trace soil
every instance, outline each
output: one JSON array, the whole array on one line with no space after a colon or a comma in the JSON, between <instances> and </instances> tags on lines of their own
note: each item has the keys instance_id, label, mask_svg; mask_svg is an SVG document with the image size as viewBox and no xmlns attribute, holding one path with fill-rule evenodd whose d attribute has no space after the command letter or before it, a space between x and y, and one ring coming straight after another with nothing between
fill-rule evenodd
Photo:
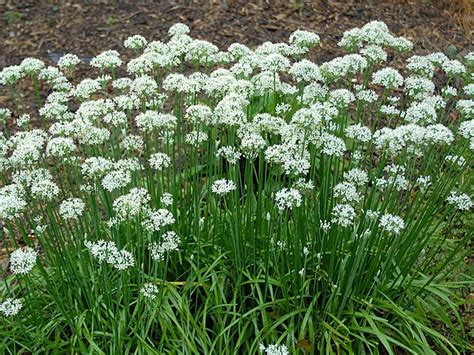
<instances>
[{"instance_id":1,"label":"soil","mask_svg":"<svg viewBox=\"0 0 474 355\"><path fill-rule=\"evenodd\" d=\"M383 20L395 34L409 37L416 45L416 52L447 51L450 46L464 52L472 48L473 28L469 26L469 19L452 8L456 0L446 0L449 6L445 6L443 0L342 0L338 1L330 0L305 1L301 0L247 1L232 0L184 1L119 1L77 1L73 2L57 1L14 1L0 0L0 68L19 63L24 57L33 56L53 64L63 53L69 52L89 58L107 49L123 50L123 40L134 34L142 34L150 40L165 40L167 29L176 22L183 22L191 27L191 36L211 41L223 49L233 42L239 42L252 46L268 41L285 41L293 30L300 29L312 30L321 36L322 46L313 54L317 62L326 60L342 53L336 44L344 31L372 20Z\"/></svg>"}]
</instances>

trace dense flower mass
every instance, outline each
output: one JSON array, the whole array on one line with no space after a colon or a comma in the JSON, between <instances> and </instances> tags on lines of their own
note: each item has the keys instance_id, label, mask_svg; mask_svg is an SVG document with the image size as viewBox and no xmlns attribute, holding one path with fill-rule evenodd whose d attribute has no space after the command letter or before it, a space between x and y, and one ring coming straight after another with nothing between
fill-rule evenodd
<instances>
[{"instance_id":1,"label":"dense flower mass","mask_svg":"<svg viewBox=\"0 0 474 355\"><path fill-rule=\"evenodd\" d=\"M1 231L11 253L1 294L0 337L10 352L44 353L54 343L53 353L256 353L281 355L292 353L393 353L401 350L416 353L458 353L460 335L445 338L445 325L453 332L464 329L448 300L450 293L435 283L447 265L461 259L472 236L465 224L472 210L472 156L474 149L474 53L456 57L439 53L414 56L410 40L395 36L381 21L375 21L345 32L338 44L349 53L320 63L310 60L321 40L317 34L303 30L293 32L286 43L266 42L254 48L235 42L225 50L203 39L194 39L185 23L171 26L167 39L155 40L137 34L123 39L123 53L108 49L90 59L89 66L75 54L64 54L54 67L32 57L0 71L0 83L15 91L31 87L39 100L30 112L12 98L0 110L0 169L3 175L0 190ZM443 333L431 326L442 319ZM425 308L432 301L436 315ZM93 75L82 76L87 67Z\"/></svg>"},{"instance_id":2,"label":"dense flower mass","mask_svg":"<svg viewBox=\"0 0 474 355\"><path fill-rule=\"evenodd\" d=\"M13 316L17 315L22 308L23 306L23 301L20 299L15 299L9 298L4 301L4 302L0 303L0 312L4 314L6 317Z\"/></svg>"},{"instance_id":3,"label":"dense flower mass","mask_svg":"<svg viewBox=\"0 0 474 355\"><path fill-rule=\"evenodd\" d=\"M33 268L35 266L38 254L36 251L29 247L24 248L16 250L11 254L10 259L10 267L11 271L15 274L28 274Z\"/></svg>"},{"instance_id":4,"label":"dense flower mass","mask_svg":"<svg viewBox=\"0 0 474 355\"><path fill-rule=\"evenodd\" d=\"M71 198L62 202L59 207L59 212L63 218L68 219L76 219L80 217L82 215L85 208L85 204L84 203L81 199L77 198Z\"/></svg>"},{"instance_id":5,"label":"dense flower mass","mask_svg":"<svg viewBox=\"0 0 474 355\"><path fill-rule=\"evenodd\" d=\"M224 195L229 193L237 188L234 182L224 179L219 179L221 180L217 180L212 184L211 191L214 193L218 195Z\"/></svg>"}]
</instances>

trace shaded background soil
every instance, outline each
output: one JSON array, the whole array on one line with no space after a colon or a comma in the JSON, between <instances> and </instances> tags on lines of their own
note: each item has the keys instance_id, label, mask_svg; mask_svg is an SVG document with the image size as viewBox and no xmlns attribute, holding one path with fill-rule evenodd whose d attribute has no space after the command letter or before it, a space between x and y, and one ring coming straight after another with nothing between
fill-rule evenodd
<instances>
[{"instance_id":1,"label":"shaded background soil","mask_svg":"<svg viewBox=\"0 0 474 355\"><path fill-rule=\"evenodd\" d=\"M268 41L285 41L291 32L297 29L311 30L321 35L322 45L314 54L314 59L318 62L332 58L343 52L335 45L344 31L372 20L383 20L395 34L406 36L415 42L417 53L440 51L456 50L464 52L472 48L473 26L473 0L324 0L304 1L300 0L248 1L231 0L211 1L81 1L77 2L55 1L45 2L0 0L0 67L19 63L24 57L33 56L50 63L55 61L64 53L71 52L88 59L106 49L123 49L122 41L132 34L142 34L149 40L165 40L167 29L177 21L190 25L192 37L210 40L223 49L233 42L239 42L252 46Z\"/></svg>"}]
</instances>

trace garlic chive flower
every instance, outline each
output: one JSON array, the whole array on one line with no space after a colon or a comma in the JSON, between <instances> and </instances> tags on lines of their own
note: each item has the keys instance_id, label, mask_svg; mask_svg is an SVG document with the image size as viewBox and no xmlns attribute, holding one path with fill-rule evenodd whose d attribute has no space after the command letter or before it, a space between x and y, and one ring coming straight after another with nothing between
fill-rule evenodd
<instances>
[{"instance_id":1,"label":"garlic chive flower","mask_svg":"<svg viewBox=\"0 0 474 355\"><path fill-rule=\"evenodd\" d=\"M460 193L455 191L451 191L451 192L446 201L447 201L448 204L452 205L459 210L463 211L467 211L471 209L473 207L473 203L471 199L468 195L464 193Z\"/></svg>"},{"instance_id":2,"label":"garlic chive flower","mask_svg":"<svg viewBox=\"0 0 474 355\"><path fill-rule=\"evenodd\" d=\"M124 137L121 143L121 145L125 151L140 151L143 149L144 143L143 139L141 136L135 135L129 135L125 137Z\"/></svg>"},{"instance_id":3,"label":"garlic chive flower","mask_svg":"<svg viewBox=\"0 0 474 355\"><path fill-rule=\"evenodd\" d=\"M46 150L46 155L52 157L56 157L60 158L74 154L76 150L76 146L72 138L66 137L56 137L51 139L50 139L47 145Z\"/></svg>"},{"instance_id":4,"label":"garlic chive flower","mask_svg":"<svg viewBox=\"0 0 474 355\"><path fill-rule=\"evenodd\" d=\"M147 211L147 205L151 198L147 190L143 188L132 188L129 193L121 196L114 200L113 205L113 209L116 214L118 219L122 221L130 220L139 216Z\"/></svg>"},{"instance_id":5,"label":"garlic chive flower","mask_svg":"<svg viewBox=\"0 0 474 355\"><path fill-rule=\"evenodd\" d=\"M15 250L10 256L10 270L15 274L26 274L30 273L33 268L36 264L36 259L37 261L38 254L35 250L30 247L26 247L24 248Z\"/></svg>"},{"instance_id":6,"label":"garlic chive flower","mask_svg":"<svg viewBox=\"0 0 474 355\"><path fill-rule=\"evenodd\" d=\"M152 259L159 262L164 261L167 254L173 251L177 251L180 243L180 239L178 235L174 232L171 231L164 234L161 238L161 242L157 243L155 242L151 244L150 248Z\"/></svg>"},{"instance_id":7,"label":"garlic chive flower","mask_svg":"<svg viewBox=\"0 0 474 355\"><path fill-rule=\"evenodd\" d=\"M20 70L25 74L30 76L34 76L38 75L41 70L44 69L45 65L44 62L38 59L34 58L24 58L20 65Z\"/></svg>"},{"instance_id":8,"label":"garlic chive flower","mask_svg":"<svg viewBox=\"0 0 474 355\"><path fill-rule=\"evenodd\" d=\"M159 287L155 285L152 283L145 283L140 290L140 292L143 296L152 300L154 300L158 294L159 292Z\"/></svg>"},{"instance_id":9,"label":"garlic chive flower","mask_svg":"<svg viewBox=\"0 0 474 355\"><path fill-rule=\"evenodd\" d=\"M211 187L211 191L216 194L219 195L225 195L234 190L237 188L234 182L226 179L221 179L214 182Z\"/></svg>"},{"instance_id":10,"label":"garlic chive flower","mask_svg":"<svg viewBox=\"0 0 474 355\"><path fill-rule=\"evenodd\" d=\"M403 78L397 70L393 68L387 67L380 70L372 74L372 80L374 84L378 84L388 89L397 88L403 85Z\"/></svg>"},{"instance_id":11,"label":"garlic chive flower","mask_svg":"<svg viewBox=\"0 0 474 355\"><path fill-rule=\"evenodd\" d=\"M15 184L11 184L0 188L0 218L10 220L19 216L27 206L27 203L25 199L25 195L24 188L20 185Z\"/></svg>"},{"instance_id":12,"label":"garlic chive flower","mask_svg":"<svg viewBox=\"0 0 474 355\"><path fill-rule=\"evenodd\" d=\"M166 209L160 209L156 210L151 210L147 212L147 216L145 218L142 222L143 229L149 232L155 232L160 230L164 227L175 223L175 219L172 213Z\"/></svg>"},{"instance_id":13,"label":"garlic chive flower","mask_svg":"<svg viewBox=\"0 0 474 355\"><path fill-rule=\"evenodd\" d=\"M110 192L111 192L117 189L122 188L128 185L131 181L131 175L128 171L118 170L114 170L109 173L103 178L101 183L103 188Z\"/></svg>"},{"instance_id":14,"label":"garlic chive flower","mask_svg":"<svg viewBox=\"0 0 474 355\"><path fill-rule=\"evenodd\" d=\"M0 84L5 85L13 85L21 79L24 75L24 74L21 69L20 66L10 66L2 69L0 73Z\"/></svg>"},{"instance_id":15,"label":"garlic chive flower","mask_svg":"<svg viewBox=\"0 0 474 355\"><path fill-rule=\"evenodd\" d=\"M217 155L218 157L222 157L230 164L236 164L240 159L242 155L235 147L229 146L222 146L224 147L219 147L217 151Z\"/></svg>"},{"instance_id":16,"label":"garlic chive flower","mask_svg":"<svg viewBox=\"0 0 474 355\"><path fill-rule=\"evenodd\" d=\"M354 222L356 215L355 211L353 207L347 204L338 204L336 205L335 205L332 211L332 217L331 222L338 225L342 227L350 227Z\"/></svg>"},{"instance_id":17,"label":"garlic chive flower","mask_svg":"<svg viewBox=\"0 0 474 355\"><path fill-rule=\"evenodd\" d=\"M62 70L71 71L75 69L76 67L81 61L77 55L71 54L64 54L58 61L58 67Z\"/></svg>"},{"instance_id":18,"label":"garlic chive flower","mask_svg":"<svg viewBox=\"0 0 474 355\"><path fill-rule=\"evenodd\" d=\"M171 193L169 193L165 192L160 198L160 201L162 205L168 207L172 205L173 203L173 197Z\"/></svg>"},{"instance_id":19,"label":"garlic chive flower","mask_svg":"<svg viewBox=\"0 0 474 355\"><path fill-rule=\"evenodd\" d=\"M356 204L360 201L362 197L354 185L348 182L343 182L336 185L335 185L333 190L334 194L334 197L344 203L351 204Z\"/></svg>"},{"instance_id":20,"label":"garlic chive flower","mask_svg":"<svg viewBox=\"0 0 474 355\"><path fill-rule=\"evenodd\" d=\"M139 98L146 97L150 97L155 95L157 91L158 86L155 80L151 77L147 75L137 77L131 84L130 87L132 93L136 94Z\"/></svg>"},{"instance_id":21,"label":"garlic chive flower","mask_svg":"<svg viewBox=\"0 0 474 355\"><path fill-rule=\"evenodd\" d=\"M177 118L170 114L166 114L160 113L153 111L147 111L144 113L139 114L136 118L136 124L142 131L146 132L150 132L156 129L172 129L177 123Z\"/></svg>"},{"instance_id":22,"label":"garlic chive flower","mask_svg":"<svg viewBox=\"0 0 474 355\"><path fill-rule=\"evenodd\" d=\"M265 344L260 344L259 346L259 350L261 354L268 355L289 355L290 353L288 349L285 345L281 345L271 344L267 346L263 345Z\"/></svg>"},{"instance_id":23,"label":"garlic chive flower","mask_svg":"<svg viewBox=\"0 0 474 355\"><path fill-rule=\"evenodd\" d=\"M289 40L290 45L289 49L289 53L294 56L300 56L308 52L312 48L316 46L320 43L320 37L316 34L312 32L301 30L296 30L290 35Z\"/></svg>"},{"instance_id":24,"label":"garlic chive flower","mask_svg":"<svg viewBox=\"0 0 474 355\"><path fill-rule=\"evenodd\" d=\"M116 246L114 242L110 242L103 240L96 241L98 242L85 241L85 245L92 255L94 257L99 260L100 263L104 262L119 270L124 270L134 266L135 260L132 254L125 250L119 250Z\"/></svg>"},{"instance_id":25,"label":"garlic chive flower","mask_svg":"<svg viewBox=\"0 0 474 355\"><path fill-rule=\"evenodd\" d=\"M179 36L188 34L190 31L189 27L186 25L182 23L176 23L169 28L168 33L171 36Z\"/></svg>"},{"instance_id":26,"label":"garlic chive flower","mask_svg":"<svg viewBox=\"0 0 474 355\"><path fill-rule=\"evenodd\" d=\"M398 216L393 215L389 214L385 214L380 218L380 222L379 224L380 228L391 234L399 235L404 228L405 228L405 224L403 220L403 219Z\"/></svg>"},{"instance_id":27,"label":"garlic chive flower","mask_svg":"<svg viewBox=\"0 0 474 355\"><path fill-rule=\"evenodd\" d=\"M4 302L0 303L0 313L3 313L4 316L8 317L17 315L22 308L23 306L23 301L20 299L7 298Z\"/></svg>"},{"instance_id":28,"label":"garlic chive flower","mask_svg":"<svg viewBox=\"0 0 474 355\"><path fill-rule=\"evenodd\" d=\"M368 173L363 170L358 168L354 168L350 170L345 172L344 173L344 178L346 181L359 187L364 185L368 183Z\"/></svg>"},{"instance_id":29,"label":"garlic chive flower","mask_svg":"<svg viewBox=\"0 0 474 355\"><path fill-rule=\"evenodd\" d=\"M291 210L295 207L300 207L302 203L302 196L300 192L296 189L292 188L283 188L275 193L275 198L276 204L279 211L281 212L287 209Z\"/></svg>"},{"instance_id":30,"label":"garlic chive flower","mask_svg":"<svg viewBox=\"0 0 474 355\"><path fill-rule=\"evenodd\" d=\"M45 180L40 180L36 182L31 186L31 193L33 197L39 199L43 199L51 201L59 194L59 188L56 183L48 179L43 179Z\"/></svg>"},{"instance_id":31,"label":"garlic chive flower","mask_svg":"<svg viewBox=\"0 0 474 355\"><path fill-rule=\"evenodd\" d=\"M149 165L154 169L160 171L164 169L164 168L168 168L171 164L171 160L169 156L167 154L163 153L155 153L150 156L149 161Z\"/></svg>"},{"instance_id":32,"label":"garlic chive flower","mask_svg":"<svg viewBox=\"0 0 474 355\"><path fill-rule=\"evenodd\" d=\"M59 208L59 212L61 216L65 219L77 219L82 216L83 213L85 208L85 204L84 203L81 199L77 198L71 198L66 200L65 200L60 204Z\"/></svg>"},{"instance_id":33,"label":"garlic chive flower","mask_svg":"<svg viewBox=\"0 0 474 355\"><path fill-rule=\"evenodd\" d=\"M372 137L372 133L370 129L367 127L359 123L360 124L351 125L346 128L346 137L354 139L363 143L366 143L370 141Z\"/></svg>"},{"instance_id":34,"label":"garlic chive flower","mask_svg":"<svg viewBox=\"0 0 474 355\"><path fill-rule=\"evenodd\" d=\"M94 67L98 68L102 70L107 69L113 69L118 67L122 64L122 60L120 59L120 55L117 51L113 50L108 50L103 52L95 57L90 61L90 65Z\"/></svg>"},{"instance_id":35,"label":"garlic chive flower","mask_svg":"<svg viewBox=\"0 0 474 355\"><path fill-rule=\"evenodd\" d=\"M137 50L142 48L146 46L147 45L147 41L144 36L138 35L134 35L129 37L124 41L124 47L130 49Z\"/></svg>"}]
</instances>

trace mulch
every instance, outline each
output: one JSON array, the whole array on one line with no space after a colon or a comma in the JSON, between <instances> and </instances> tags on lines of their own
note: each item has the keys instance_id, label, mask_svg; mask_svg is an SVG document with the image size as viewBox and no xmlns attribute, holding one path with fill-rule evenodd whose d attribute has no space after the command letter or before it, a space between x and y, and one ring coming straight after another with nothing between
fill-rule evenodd
<instances>
[{"instance_id":1,"label":"mulch","mask_svg":"<svg viewBox=\"0 0 474 355\"><path fill-rule=\"evenodd\" d=\"M327 0L305 1L301 0L247 1L232 0L190 1L76 1L72 2L58 1L45 2L0 0L0 67L19 63L24 57L33 56L52 64L64 53L74 53L88 59L106 49L123 50L123 40L134 34L142 34L150 40L165 40L167 29L176 22L182 22L191 26L191 36L211 41L223 49L233 42L240 42L250 46L255 46L266 41L286 41L291 32L297 29L313 30L321 36L322 45L314 54L314 58L318 63L343 53L336 44L344 31L372 20L383 20L395 34L406 36L415 42L417 54L435 51L446 52L450 45L462 53L472 49L473 29L468 27L452 6L441 6L442 0L343 0L337 1ZM445 0L452 4L454 0Z\"/></svg>"}]
</instances>

